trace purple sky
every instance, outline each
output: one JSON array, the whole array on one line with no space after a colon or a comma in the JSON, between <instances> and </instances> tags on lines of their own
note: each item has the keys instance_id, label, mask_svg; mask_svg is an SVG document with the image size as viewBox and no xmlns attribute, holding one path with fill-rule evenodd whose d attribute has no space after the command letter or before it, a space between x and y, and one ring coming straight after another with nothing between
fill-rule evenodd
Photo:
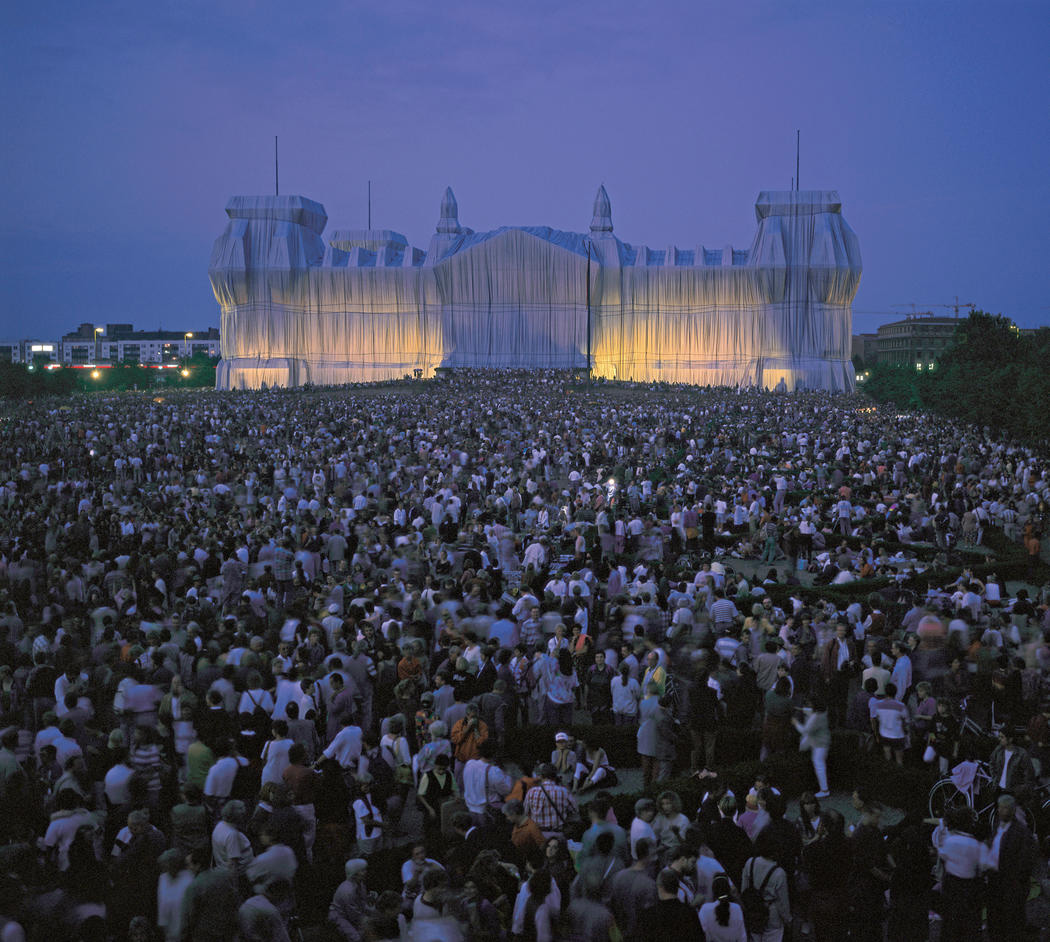
<instances>
[{"instance_id":1,"label":"purple sky","mask_svg":"<svg viewBox=\"0 0 1050 942\"><path fill-rule=\"evenodd\" d=\"M240 2L4 3L0 16L1 113L6 137L0 155L0 339L57 335L84 320L189 329L219 322L206 274L211 245L225 225L224 205L232 195L273 192L273 135L280 135L281 192L315 198L327 208L330 228L365 227L367 178L373 180L373 225L403 232L415 246L427 246L446 184L458 195L461 223L476 229L535 223L586 232L596 186L606 183L619 238L652 246L749 246L755 230L753 200L761 189L787 189L794 170L795 128L802 129L802 188L836 188L861 244L865 271L855 305L854 331L872 330L894 311L960 300L1009 315L1024 327L1050 323L1050 119L1050 16L1046 2L817 3L608 2L460 2L334 3Z\"/></svg>"}]
</instances>

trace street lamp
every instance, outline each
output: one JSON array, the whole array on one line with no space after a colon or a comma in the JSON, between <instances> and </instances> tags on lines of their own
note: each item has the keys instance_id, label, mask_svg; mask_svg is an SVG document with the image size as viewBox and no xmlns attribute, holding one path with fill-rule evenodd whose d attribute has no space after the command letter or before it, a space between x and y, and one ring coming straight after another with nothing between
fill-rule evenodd
<instances>
[{"instance_id":1,"label":"street lamp","mask_svg":"<svg viewBox=\"0 0 1050 942\"><path fill-rule=\"evenodd\" d=\"M104 327L94 327L95 353L95 361L97 362L101 359L100 352L100 335L104 333Z\"/></svg>"},{"instance_id":2,"label":"street lamp","mask_svg":"<svg viewBox=\"0 0 1050 942\"><path fill-rule=\"evenodd\" d=\"M185 346L186 346L185 354L188 358L191 354L191 351L189 342L194 336L193 332L186 332L184 335Z\"/></svg>"}]
</instances>

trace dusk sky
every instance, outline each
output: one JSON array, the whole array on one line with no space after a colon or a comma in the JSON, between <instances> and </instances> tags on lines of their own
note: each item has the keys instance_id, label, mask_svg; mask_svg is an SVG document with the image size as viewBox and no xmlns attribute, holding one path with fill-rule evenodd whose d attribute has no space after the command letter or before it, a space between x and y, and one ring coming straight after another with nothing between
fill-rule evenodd
<instances>
[{"instance_id":1,"label":"dusk sky","mask_svg":"<svg viewBox=\"0 0 1050 942\"><path fill-rule=\"evenodd\" d=\"M220 322L206 274L212 243L222 233L229 196L273 193L273 137L280 135L280 193L305 195L325 205L330 229L366 226L366 180L373 180L373 226L398 230L423 249L433 233L444 187L453 186L464 226L541 225L586 232L596 186L606 184L619 238L653 247L749 246L755 231L754 200L760 189L788 189L795 167L795 129L801 129L801 187L836 189L861 246L865 271L854 306L855 334L908 311L961 299L1030 326L1050 324L1050 6L1049 2L772 3L654 2L281 2L74 2L3 3L0 28L4 140L0 170L0 339L53 338L82 322L131 322L140 328L195 329Z\"/></svg>"}]
</instances>

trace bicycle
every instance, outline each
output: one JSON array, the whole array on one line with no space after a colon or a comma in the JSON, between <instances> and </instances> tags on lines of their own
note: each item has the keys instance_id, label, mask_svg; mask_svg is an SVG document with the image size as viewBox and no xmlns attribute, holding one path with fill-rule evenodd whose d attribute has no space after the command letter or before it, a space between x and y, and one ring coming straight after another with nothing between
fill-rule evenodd
<instances>
[{"instance_id":1,"label":"bicycle","mask_svg":"<svg viewBox=\"0 0 1050 942\"><path fill-rule=\"evenodd\" d=\"M953 810L969 810L976 820L985 822L993 833L997 826L998 794L994 788L987 788L993 783L988 764L983 762L975 762L974 776L969 788L960 789L952 776L941 778L931 787L928 798L928 808L931 818L942 819ZM1017 802L1017 808L1024 823L1035 833L1050 811L1050 786L1040 786L1036 795L1046 800L1034 805L1030 802ZM1033 807L1039 807L1039 814L1035 813Z\"/></svg>"},{"instance_id":2,"label":"bicycle","mask_svg":"<svg viewBox=\"0 0 1050 942\"><path fill-rule=\"evenodd\" d=\"M963 755L968 753L974 756L987 758L998 744L998 736L996 731L989 732L972 718L964 713L959 729L959 745ZM966 705L964 700L964 711Z\"/></svg>"}]
</instances>

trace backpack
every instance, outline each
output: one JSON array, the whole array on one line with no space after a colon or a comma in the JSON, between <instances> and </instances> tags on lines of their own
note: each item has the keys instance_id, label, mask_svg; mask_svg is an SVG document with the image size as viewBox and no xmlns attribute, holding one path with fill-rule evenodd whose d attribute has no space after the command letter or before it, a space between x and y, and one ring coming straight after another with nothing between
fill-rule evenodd
<instances>
[{"instance_id":1,"label":"backpack","mask_svg":"<svg viewBox=\"0 0 1050 942\"><path fill-rule=\"evenodd\" d=\"M257 798L260 786L258 773L252 767L251 763L246 761L243 765L239 763L234 778L229 796L229 800L239 800L250 805Z\"/></svg>"},{"instance_id":2,"label":"backpack","mask_svg":"<svg viewBox=\"0 0 1050 942\"><path fill-rule=\"evenodd\" d=\"M400 762L400 755L394 751L399 741L404 737L398 736L395 740L393 748L388 745L381 745L380 754L383 762L391 772L394 781L398 784L411 784L414 778L411 765Z\"/></svg>"},{"instance_id":3,"label":"backpack","mask_svg":"<svg viewBox=\"0 0 1050 942\"><path fill-rule=\"evenodd\" d=\"M377 749L374 754L366 753L368 760L368 771L372 776L371 796L374 802L384 805L387 800L396 790L396 782L393 768L384 757L382 749Z\"/></svg>"},{"instance_id":4,"label":"backpack","mask_svg":"<svg viewBox=\"0 0 1050 942\"><path fill-rule=\"evenodd\" d=\"M754 881L755 857L750 860L749 879L749 886L741 893L741 904L747 929L749 934L760 934L765 932L768 926L770 914L770 906L765 897L765 890L774 872L779 868L774 864L767 872L760 885L756 887Z\"/></svg>"}]
</instances>

